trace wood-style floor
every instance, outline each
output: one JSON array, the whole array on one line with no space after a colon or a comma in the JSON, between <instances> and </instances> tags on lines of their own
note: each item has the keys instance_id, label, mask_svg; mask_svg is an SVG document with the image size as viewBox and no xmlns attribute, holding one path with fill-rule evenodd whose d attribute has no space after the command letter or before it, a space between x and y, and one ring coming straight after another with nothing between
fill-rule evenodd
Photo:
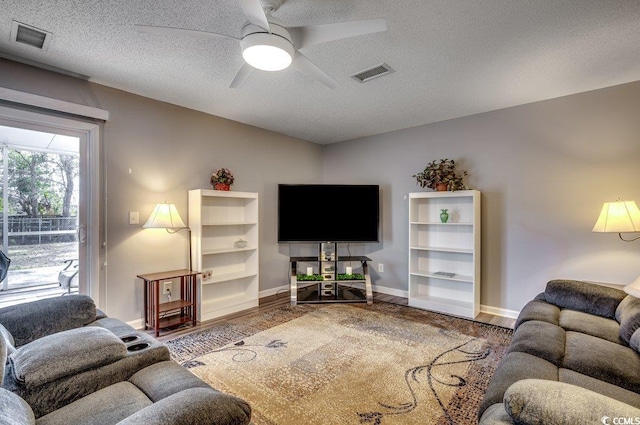
<instances>
[{"instance_id":1,"label":"wood-style floor","mask_svg":"<svg viewBox=\"0 0 640 425\"><path fill-rule=\"evenodd\" d=\"M261 298L258 307L246 310L226 316L197 324L195 327L188 327L163 335L158 338L161 341L166 342L181 336L207 329L231 319L242 317L257 312L266 311L290 302L289 293L285 292L277 295ZM480 313L475 320L477 321L502 327L513 328L515 321L514 319L484 313ZM406 298L398 297L374 292L374 302L381 301L403 305L407 305L408 301ZM149 335L153 335L153 330L148 330Z\"/></svg>"}]
</instances>

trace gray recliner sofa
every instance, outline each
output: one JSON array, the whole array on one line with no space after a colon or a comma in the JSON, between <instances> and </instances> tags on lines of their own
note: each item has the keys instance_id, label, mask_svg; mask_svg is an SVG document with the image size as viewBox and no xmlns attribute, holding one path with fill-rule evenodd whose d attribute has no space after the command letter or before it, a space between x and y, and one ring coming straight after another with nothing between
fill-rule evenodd
<instances>
[{"instance_id":1,"label":"gray recliner sofa","mask_svg":"<svg viewBox=\"0 0 640 425\"><path fill-rule=\"evenodd\" d=\"M246 402L215 390L187 370L170 359L167 347L145 333L137 331L120 320L107 317L97 309L89 296L73 295L38 301L0 309L0 424L117 424L151 423L158 424L247 424L250 420L250 407Z\"/></svg>"},{"instance_id":2,"label":"gray recliner sofa","mask_svg":"<svg viewBox=\"0 0 640 425\"><path fill-rule=\"evenodd\" d=\"M553 280L548 283L544 292L524 306L516 322L512 341L507 353L490 381L478 414L482 425L531 424L594 424L619 418L640 418L640 300L618 289L574 280Z\"/></svg>"}]
</instances>

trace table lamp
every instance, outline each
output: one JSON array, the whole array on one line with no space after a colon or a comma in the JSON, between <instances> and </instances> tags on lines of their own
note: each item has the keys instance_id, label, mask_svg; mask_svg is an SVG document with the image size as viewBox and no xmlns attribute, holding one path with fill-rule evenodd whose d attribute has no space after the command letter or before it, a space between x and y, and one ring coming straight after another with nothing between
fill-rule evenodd
<instances>
[{"instance_id":1,"label":"table lamp","mask_svg":"<svg viewBox=\"0 0 640 425\"><path fill-rule=\"evenodd\" d=\"M592 231L597 232L618 233L620 239L626 242L636 241L639 237L632 239L624 239L620 233L635 232L640 232L640 211L634 201L617 201L615 202L605 202L603 206L599 217Z\"/></svg>"},{"instance_id":2,"label":"table lamp","mask_svg":"<svg viewBox=\"0 0 640 425\"><path fill-rule=\"evenodd\" d=\"M192 269L191 237L191 229L185 225L174 204L165 203L156 205L149 218L143 226L145 228L164 228L168 233L173 234L183 229L187 229L188 233L189 254L188 259L188 265L190 272Z\"/></svg>"}]
</instances>

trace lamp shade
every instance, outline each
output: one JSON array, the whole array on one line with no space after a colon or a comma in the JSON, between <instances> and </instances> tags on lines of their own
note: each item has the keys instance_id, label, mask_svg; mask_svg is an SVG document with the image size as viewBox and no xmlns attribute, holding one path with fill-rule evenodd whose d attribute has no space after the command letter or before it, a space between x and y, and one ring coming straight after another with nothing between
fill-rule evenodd
<instances>
[{"instance_id":1,"label":"lamp shade","mask_svg":"<svg viewBox=\"0 0 640 425\"><path fill-rule=\"evenodd\" d=\"M157 204L146 223L142 226L145 228L183 228L187 227L180 216L174 204L162 203L164 204Z\"/></svg>"},{"instance_id":2,"label":"lamp shade","mask_svg":"<svg viewBox=\"0 0 640 425\"><path fill-rule=\"evenodd\" d=\"M593 229L593 232L610 232L614 233L633 232L640 232L640 211L634 201L618 201L614 202L605 202L603 206L599 217Z\"/></svg>"},{"instance_id":3,"label":"lamp shade","mask_svg":"<svg viewBox=\"0 0 640 425\"><path fill-rule=\"evenodd\" d=\"M623 288L626 293L633 296L637 298L640 298L640 276L637 278L631 283Z\"/></svg>"}]
</instances>

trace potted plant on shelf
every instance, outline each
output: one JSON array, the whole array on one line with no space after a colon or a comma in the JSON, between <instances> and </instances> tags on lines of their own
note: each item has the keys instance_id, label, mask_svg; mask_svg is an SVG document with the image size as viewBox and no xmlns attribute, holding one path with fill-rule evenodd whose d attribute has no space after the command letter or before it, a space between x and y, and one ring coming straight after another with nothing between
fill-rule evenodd
<instances>
[{"instance_id":1,"label":"potted plant on shelf","mask_svg":"<svg viewBox=\"0 0 640 425\"><path fill-rule=\"evenodd\" d=\"M225 168L219 168L213 172L210 181L213 186L214 190L230 191L230 186L234 183L234 177L230 170Z\"/></svg>"},{"instance_id":2,"label":"potted plant on shelf","mask_svg":"<svg viewBox=\"0 0 640 425\"><path fill-rule=\"evenodd\" d=\"M454 160L450 160L446 159L435 160L429 163L423 171L412 176L417 179L417 184L422 188L428 188L439 191L448 191L463 190L467 189L462 180L469 174L465 171L460 171L456 170L456 164Z\"/></svg>"}]
</instances>

